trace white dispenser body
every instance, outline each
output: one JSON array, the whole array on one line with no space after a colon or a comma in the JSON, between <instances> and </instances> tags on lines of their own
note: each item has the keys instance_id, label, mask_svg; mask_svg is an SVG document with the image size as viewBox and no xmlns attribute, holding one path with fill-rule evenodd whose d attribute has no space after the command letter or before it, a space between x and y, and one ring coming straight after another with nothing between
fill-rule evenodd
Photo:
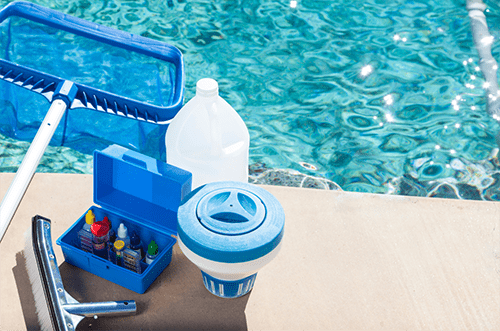
<instances>
[{"instance_id":1,"label":"white dispenser body","mask_svg":"<svg viewBox=\"0 0 500 331\"><path fill-rule=\"evenodd\" d=\"M249 135L248 130L244 122L235 110L222 98L218 94L218 84L214 79L204 78L197 82L196 96L186 103L174 118L167 129L166 138L167 163L192 172L192 190L207 183L221 181L233 181L248 182Z\"/></svg>"},{"instance_id":2,"label":"white dispenser body","mask_svg":"<svg viewBox=\"0 0 500 331\"><path fill-rule=\"evenodd\" d=\"M243 279L258 272L262 268L273 260L278 254L281 249L282 243L281 243L269 253L257 259L245 262L235 263L229 263L213 261L198 255L190 250L182 241L179 236L178 243L184 255L199 268L206 273L220 280L231 281Z\"/></svg>"}]
</instances>

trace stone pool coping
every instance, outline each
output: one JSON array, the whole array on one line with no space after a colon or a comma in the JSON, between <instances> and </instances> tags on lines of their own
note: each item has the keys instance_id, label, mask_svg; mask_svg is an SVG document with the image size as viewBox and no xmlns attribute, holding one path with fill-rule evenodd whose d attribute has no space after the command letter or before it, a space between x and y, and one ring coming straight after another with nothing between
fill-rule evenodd
<instances>
[{"instance_id":1,"label":"stone pool coping","mask_svg":"<svg viewBox=\"0 0 500 331\"><path fill-rule=\"evenodd\" d=\"M107 329L200 329L291 330L324 329L348 330L369 329L437 330L441 329L464 330L500 329L500 202L411 197L273 186L262 186L278 198L285 210L286 218L283 246L277 258L259 272L253 292L238 299L220 299L205 291L199 270L184 257L178 246L174 246L172 262L145 293L140 295L67 264L55 240L92 205L92 175L36 173L32 182L0 246L0 329L21 330L37 325L33 302L21 252L24 246L24 234L33 215L40 214L53 220L52 239L66 290L81 302L133 299L137 301L138 314L132 317L84 319L78 328ZM15 174L0 172L0 198L4 195Z\"/></svg>"}]
</instances>

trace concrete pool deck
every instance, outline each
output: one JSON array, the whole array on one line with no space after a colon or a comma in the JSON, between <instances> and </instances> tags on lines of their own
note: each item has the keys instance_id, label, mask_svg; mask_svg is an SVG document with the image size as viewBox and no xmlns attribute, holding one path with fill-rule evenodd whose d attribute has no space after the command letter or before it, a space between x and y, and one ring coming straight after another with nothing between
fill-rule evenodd
<instances>
[{"instance_id":1,"label":"concrete pool deck","mask_svg":"<svg viewBox=\"0 0 500 331\"><path fill-rule=\"evenodd\" d=\"M273 261L259 272L253 291L239 299L220 299L210 294L204 287L199 270L185 258L176 243L174 247L172 262L144 294L138 294L65 263L56 239L92 205L92 175L36 174L0 246L0 330L24 330L36 327L33 298L24 266L24 233L29 227L31 217L37 214L52 219L52 240L66 291L81 302L136 299L138 311L135 317L84 319L77 329L114 330L181 330L185 329L276 330L500 330L500 202L452 200L382 195L268 186L263 186L280 201L286 213L285 232L282 250ZM0 198L4 195L15 174L0 173Z\"/></svg>"}]
</instances>

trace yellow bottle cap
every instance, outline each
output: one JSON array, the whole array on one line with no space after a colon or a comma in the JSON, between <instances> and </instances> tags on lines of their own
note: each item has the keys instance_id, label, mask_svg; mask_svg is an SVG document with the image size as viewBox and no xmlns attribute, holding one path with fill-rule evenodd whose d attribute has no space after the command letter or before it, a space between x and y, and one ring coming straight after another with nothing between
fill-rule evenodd
<instances>
[{"instance_id":1,"label":"yellow bottle cap","mask_svg":"<svg viewBox=\"0 0 500 331\"><path fill-rule=\"evenodd\" d=\"M115 249L119 250L123 249L125 245L124 241L120 240L116 240L114 243L114 245Z\"/></svg>"},{"instance_id":2,"label":"yellow bottle cap","mask_svg":"<svg viewBox=\"0 0 500 331\"><path fill-rule=\"evenodd\" d=\"M91 225L92 224L95 222L95 216L93 212L91 211L93 210L89 210L86 215L85 218L86 223Z\"/></svg>"}]
</instances>

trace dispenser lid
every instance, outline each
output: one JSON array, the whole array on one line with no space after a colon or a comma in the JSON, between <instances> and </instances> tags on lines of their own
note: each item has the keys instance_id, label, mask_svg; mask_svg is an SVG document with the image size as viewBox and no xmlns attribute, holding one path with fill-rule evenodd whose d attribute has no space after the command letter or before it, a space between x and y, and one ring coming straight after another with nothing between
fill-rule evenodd
<instances>
[{"instance_id":1,"label":"dispenser lid","mask_svg":"<svg viewBox=\"0 0 500 331\"><path fill-rule=\"evenodd\" d=\"M191 184L192 176L190 172L181 169L150 157L117 145L113 145L101 151L94 151L94 202L104 208L127 218L132 219L168 234L175 234L177 226L177 211L181 202L191 190Z\"/></svg>"},{"instance_id":2,"label":"dispenser lid","mask_svg":"<svg viewBox=\"0 0 500 331\"><path fill-rule=\"evenodd\" d=\"M223 188L211 192L203 196L198 203L196 211L197 218L203 226L211 231L224 235L241 235L253 231L261 225L265 218L266 212L264 205L258 196L249 191L236 188Z\"/></svg>"},{"instance_id":3,"label":"dispenser lid","mask_svg":"<svg viewBox=\"0 0 500 331\"><path fill-rule=\"evenodd\" d=\"M191 251L200 256L213 261L230 263L245 262L257 259L269 253L278 246L282 238L284 229L284 211L276 198L264 189L250 184L238 182L217 182L205 185L192 192L180 206L178 212L178 233L181 240Z\"/></svg>"}]
</instances>

